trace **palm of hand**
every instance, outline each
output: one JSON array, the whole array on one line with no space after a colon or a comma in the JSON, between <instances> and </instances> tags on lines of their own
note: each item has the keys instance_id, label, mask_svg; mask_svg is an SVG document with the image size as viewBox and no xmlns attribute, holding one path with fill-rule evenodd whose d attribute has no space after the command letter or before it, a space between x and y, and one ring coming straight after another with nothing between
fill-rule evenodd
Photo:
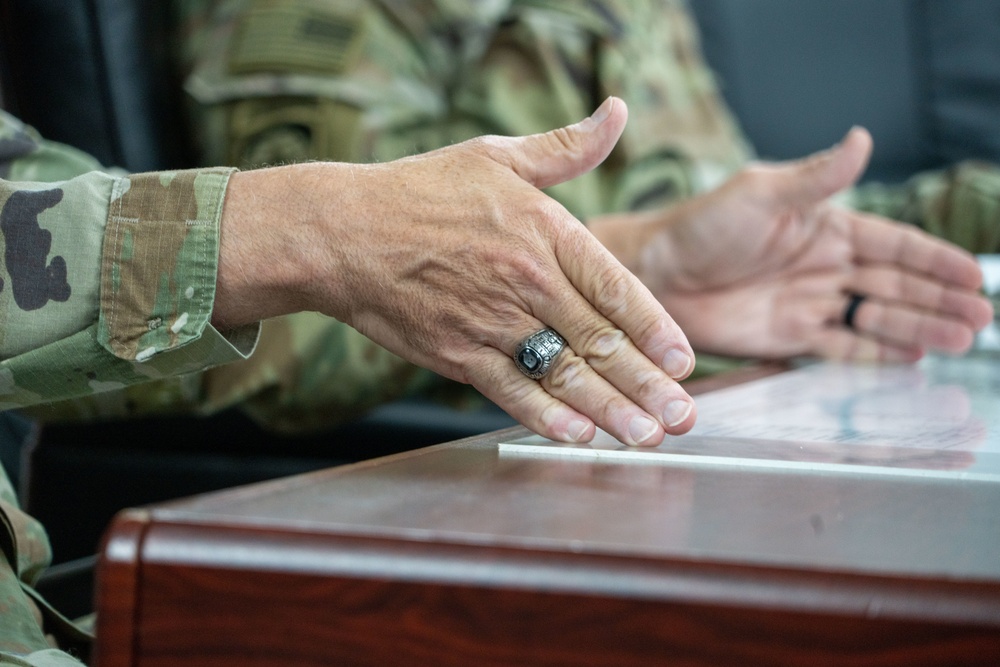
<instances>
[{"instance_id":1,"label":"palm of hand","mask_svg":"<svg viewBox=\"0 0 1000 667\"><path fill-rule=\"evenodd\" d=\"M719 206L687 216L672 228L671 238L682 258L678 272L663 273L649 286L697 347L704 351L740 356L776 358L815 352L847 357L850 349L831 350L841 337L836 335L846 290L854 269L852 239L848 214L828 202L820 202L808 210L781 209L766 201L747 202L735 192L728 192Z\"/></svg>"},{"instance_id":2,"label":"palm of hand","mask_svg":"<svg viewBox=\"0 0 1000 667\"><path fill-rule=\"evenodd\" d=\"M749 167L713 192L688 201L645 224L641 246L630 264L678 323L696 349L727 355L776 358L807 354L837 359L913 361L930 348L958 354L971 346L975 331L989 323L993 309L978 292L982 277L974 258L964 251L908 225L843 209L829 201L830 196L854 183L866 163L872 141L864 130L854 130L836 148L796 162ZM866 295L852 329L844 325L844 311L853 293Z\"/></svg>"}]
</instances>

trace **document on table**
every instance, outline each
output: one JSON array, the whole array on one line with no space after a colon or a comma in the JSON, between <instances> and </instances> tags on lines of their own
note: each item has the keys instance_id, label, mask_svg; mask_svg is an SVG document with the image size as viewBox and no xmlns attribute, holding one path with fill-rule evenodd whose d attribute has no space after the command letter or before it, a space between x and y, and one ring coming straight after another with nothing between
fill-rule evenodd
<instances>
[{"instance_id":1,"label":"document on table","mask_svg":"<svg viewBox=\"0 0 1000 667\"><path fill-rule=\"evenodd\" d=\"M670 461L694 465L723 465L739 467L830 470L909 476L963 478L1000 483L1000 354L979 352L960 358L928 357L915 365L862 365L819 363L696 397L699 420L688 435L669 437L657 448L627 447L602 431L589 445L569 445L534 436L500 444L501 455L580 456L638 462Z\"/></svg>"}]
</instances>

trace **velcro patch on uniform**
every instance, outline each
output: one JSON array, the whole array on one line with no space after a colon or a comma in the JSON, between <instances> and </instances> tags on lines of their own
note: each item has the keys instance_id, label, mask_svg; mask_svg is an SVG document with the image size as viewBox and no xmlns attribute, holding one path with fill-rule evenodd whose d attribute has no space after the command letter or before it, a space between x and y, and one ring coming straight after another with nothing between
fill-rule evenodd
<instances>
[{"instance_id":1,"label":"velcro patch on uniform","mask_svg":"<svg viewBox=\"0 0 1000 667\"><path fill-rule=\"evenodd\" d=\"M328 2L321 5L311 2L278 2L255 8L247 13L235 37L229 64L230 71L235 74L266 72L303 72L338 73L343 71L349 63L359 41L362 9L331 8Z\"/></svg>"}]
</instances>

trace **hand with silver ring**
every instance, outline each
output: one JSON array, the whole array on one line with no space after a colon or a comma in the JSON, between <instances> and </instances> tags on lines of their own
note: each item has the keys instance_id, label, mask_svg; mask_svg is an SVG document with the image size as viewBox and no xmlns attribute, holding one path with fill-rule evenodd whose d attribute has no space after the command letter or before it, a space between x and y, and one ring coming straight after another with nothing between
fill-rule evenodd
<instances>
[{"instance_id":1,"label":"hand with silver ring","mask_svg":"<svg viewBox=\"0 0 1000 667\"><path fill-rule=\"evenodd\" d=\"M471 384L534 432L559 440L588 441L599 427L628 445L656 445L668 434L686 433L695 421L695 405L679 382L693 370L694 355L685 335L649 291L575 217L541 191L592 169L610 153L627 122L624 102L610 97L591 117L567 127L528 137L484 137L414 157L381 164L309 163L235 173L230 181L221 225L219 272L213 324L229 327L298 310L314 310L338 318L401 357L450 378ZM522 370L510 359L519 343L527 343L516 355ZM295 261L273 261L276 252Z\"/></svg>"}]
</instances>

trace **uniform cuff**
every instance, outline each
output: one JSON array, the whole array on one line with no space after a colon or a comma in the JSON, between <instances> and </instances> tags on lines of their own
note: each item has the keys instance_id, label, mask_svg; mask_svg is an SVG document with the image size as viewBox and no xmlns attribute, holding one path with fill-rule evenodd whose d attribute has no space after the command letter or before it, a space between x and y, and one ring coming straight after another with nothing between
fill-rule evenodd
<instances>
[{"instance_id":1,"label":"uniform cuff","mask_svg":"<svg viewBox=\"0 0 1000 667\"><path fill-rule=\"evenodd\" d=\"M117 179L111 197L102 253L100 306L98 342L118 358L144 363L163 353L185 347L206 337L198 347L226 357L211 360L216 363L243 358L252 351L259 329L257 325L222 334L210 326L218 270L219 226L228 180L234 168L210 169L138 174Z\"/></svg>"}]
</instances>

